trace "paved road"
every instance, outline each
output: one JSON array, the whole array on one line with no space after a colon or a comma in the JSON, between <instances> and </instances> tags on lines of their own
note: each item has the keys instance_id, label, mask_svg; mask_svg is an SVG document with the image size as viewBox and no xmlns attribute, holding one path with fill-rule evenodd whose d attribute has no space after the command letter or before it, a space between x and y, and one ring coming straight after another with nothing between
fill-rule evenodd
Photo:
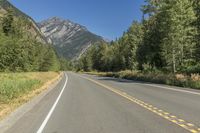
<instances>
[{"instance_id":1,"label":"paved road","mask_svg":"<svg viewBox=\"0 0 200 133\"><path fill-rule=\"evenodd\" d=\"M67 73L67 76L63 78L61 82L30 111L28 112L10 129L5 133L41 133L39 132L48 133L190 133L188 132L196 133L200 132L200 108L200 91L173 87L173 88L167 86L142 83L111 78L101 77L71 73Z\"/></svg>"}]
</instances>

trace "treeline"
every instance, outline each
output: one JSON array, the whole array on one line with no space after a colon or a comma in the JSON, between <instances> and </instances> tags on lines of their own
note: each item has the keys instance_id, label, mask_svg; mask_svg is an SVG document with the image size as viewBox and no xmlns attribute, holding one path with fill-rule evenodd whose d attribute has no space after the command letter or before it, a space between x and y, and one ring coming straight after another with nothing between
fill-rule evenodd
<instances>
[{"instance_id":1,"label":"treeline","mask_svg":"<svg viewBox=\"0 0 200 133\"><path fill-rule=\"evenodd\" d=\"M101 71L115 71L128 70L157 71L176 73L200 73L200 5L200 1L196 0L146 0L146 4L142 6L143 15L143 19L140 23L135 21L124 35L120 38L115 41L108 44L104 43L99 43L92 46L85 55L84 54L77 64L77 70L90 71L94 70Z\"/></svg>"},{"instance_id":2,"label":"treeline","mask_svg":"<svg viewBox=\"0 0 200 133\"><path fill-rule=\"evenodd\" d=\"M5 16L1 17L0 24L1 22L0 31L0 71L2 72L9 71L13 72L30 71L57 71L61 69L66 69L65 66L61 66L61 64L63 64L67 62L60 59L58 57L51 45L47 44L43 44L36 39L36 37L33 37L31 29L33 28L33 25L28 18L17 16L14 15L14 10L10 9Z\"/></svg>"}]
</instances>

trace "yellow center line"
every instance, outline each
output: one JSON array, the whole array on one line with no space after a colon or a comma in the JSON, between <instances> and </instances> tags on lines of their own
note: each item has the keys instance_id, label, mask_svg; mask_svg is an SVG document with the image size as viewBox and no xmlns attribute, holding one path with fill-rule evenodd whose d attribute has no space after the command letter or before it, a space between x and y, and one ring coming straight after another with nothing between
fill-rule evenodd
<instances>
[{"instance_id":1,"label":"yellow center line","mask_svg":"<svg viewBox=\"0 0 200 133\"><path fill-rule=\"evenodd\" d=\"M167 119L169 119L169 117L167 116L164 117Z\"/></svg>"},{"instance_id":2,"label":"yellow center line","mask_svg":"<svg viewBox=\"0 0 200 133\"><path fill-rule=\"evenodd\" d=\"M173 123L177 123L177 121L176 120L172 120Z\"/></svg>"},{"instance_id":3,"label":"yellow center line","mask_svg":"<svg viewBox=\"0 0 200 133\"><path fill-rule=\"evenodd\" d=\"M172 115L171 118L176 118L176 116Z\"/></svg>"},{"instance_id":4,"label":"yellow center line","mask_svg":"<svg viewBox=\"0 0 200 133\"><path fill-rule=\"evenodd\" d=\"M182 127L188 127L186 125L182 124L179 125Z\"/></svg>"},{"instance_id":5,"label":"yellow center line","mask_svg":"<svg viewBox=\"0 0 200 133\"><path fill-rule=\"evenodd\" d=\"M194 126L194 124L189 123L186 125L190 126Z\"/></svg>"},{"instance_id":6,"label":"yellow center line","mask_svg":"<svg viewBox=\"0 0 200 133\"><path fill-rule=\"evenodd\" d=\"M180 119L178 120L181 122L186 122L184 120Z\"/></svg>"},{"instance_id":7,"label":"yellow center line","mask_svg":"<svg viewBox=\"0 0 200 133\"><path fill-rule=\"evenodd\" d=\"M191 129L193 130L189 130L193 133L198 133L198 131Z\"/></svg>"},{"instance_id":8,"label":"yellow center line","mask_svg":"<svg viewBox=\"0 0 200 133\"><path fill-rule=\"evenodd\" d=\"M158 107L154 107L154 106L144 102L140 100L133 97L134 96L128 95L128 94L117 89L113 88L101 83L96 81L92 79L81 76L81 77L90 81L111 91L127 99L132 102L137 104L138 105L139 105L144 108L152 112L169 121L179 126L180 127L181 127L192 133L199 133L198 130L200 131L200 128L191 123L180 124L179 122L185 122L185 120L178 118L174 115L169 116L170 113L157 108ZM193 127L193 129L190 128ZM150 107L152 108L149 108Z\"/></svg>"},{"instance_id":9,"label":"yellow center line","mask_svg":"<svg viewBox=\"0 0 200 133\"><path fill-rule=\"evenodd\" d=\"M169 113L168 112L164 112L165 115L169 115Z\"/></svg>"}]
</instances>

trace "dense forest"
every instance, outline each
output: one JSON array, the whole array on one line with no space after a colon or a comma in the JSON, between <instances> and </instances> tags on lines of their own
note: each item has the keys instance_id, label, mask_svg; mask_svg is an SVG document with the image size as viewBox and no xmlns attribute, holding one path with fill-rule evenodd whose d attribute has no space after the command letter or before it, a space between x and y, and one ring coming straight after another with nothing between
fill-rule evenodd
<instances>
[{"instance_id":1,"label":"dense forest","mask_svg":"<svg viewBox=\"0 0 200 133\"><path fill-rule=\"evenodd\" d=\"M167 73L200 73L200 5L200 1L192 0L146 0L146 4L141 7L143 14L141 22L134 21L130 28L124 33L122 37L108 44L99 42L98 44L94 45L90 48L86 54L84 54L76 64L77 70L90 71L94 70L99 71L111 71L134 70L147 71L152 72L157 71Z\"/></svg>"},{"instance_id":2,"label":"dense forest","mask_svg":"<svg viewBox=\"0 0 200 133\"><path fill-rule=\"evenodd\" d=\"M33 36L30 29L33 25L30 20L29 21L27 17L19 16L15 17L13 9L9 9L7 13L3 16L1 17L0 21L1 25L0 30L0 71L3 72L8 72L35 71L52 71L65 70L68 64L67 65L65 60L59 58L50 44L44 44L40 42L35 38Z\"/></svg>"}]
</instances>

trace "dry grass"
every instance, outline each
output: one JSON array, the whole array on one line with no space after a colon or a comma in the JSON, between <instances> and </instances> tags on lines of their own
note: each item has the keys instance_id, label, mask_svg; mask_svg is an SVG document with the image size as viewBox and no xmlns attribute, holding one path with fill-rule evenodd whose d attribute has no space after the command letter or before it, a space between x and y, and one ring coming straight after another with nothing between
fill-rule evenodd
<instances>
[{"instance_id":1,"label":"dry grass","mask_svg":"<svg viewBox=\"0 0 200 133\"><path fill-rule=\"evenodd\" d=\"M0 83L1 81L0 90L0 120L4 118L18 107L23 104L27 102L35 96L39 94L48 88L48 86L54 82L59 78L61 74L56 72L33 72L29 73L0 73Z\"/></svg>"}]
</instances>

